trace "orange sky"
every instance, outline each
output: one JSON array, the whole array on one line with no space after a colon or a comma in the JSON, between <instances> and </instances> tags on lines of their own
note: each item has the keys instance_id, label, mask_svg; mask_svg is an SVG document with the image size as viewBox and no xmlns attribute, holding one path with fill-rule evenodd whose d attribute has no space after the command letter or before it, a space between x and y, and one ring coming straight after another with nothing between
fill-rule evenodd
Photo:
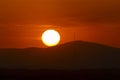
<instances>
[{"instance_id":1,"label":"orange sky","mask_svg":"<svg viewBox=\"0 0 120 80\"><path fill-rule=\"evenodd\" d=\"M118 0L1 0L0 3L0 47L3 48L10 47L8 48L16 47L14 48L33 47L43 47L43 45L40 39L41 34L44 30L48 29L48 26L46 27L45 25L52 25L52 27L49 27L55 29L59 31L61 35L61 43L69 42L74 40L74 32L76 35L76 40L81 40L99 43L117 47L120 47L120 36L119 38L120 32L120 1Z\"/></svg>"}]
</instances>

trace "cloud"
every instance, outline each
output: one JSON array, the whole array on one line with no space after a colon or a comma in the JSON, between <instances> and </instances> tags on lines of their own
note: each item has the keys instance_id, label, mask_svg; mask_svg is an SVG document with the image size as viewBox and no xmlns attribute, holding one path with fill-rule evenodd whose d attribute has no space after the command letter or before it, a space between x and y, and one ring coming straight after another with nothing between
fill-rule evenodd
<instances>
[{"instance_id":1,"label":"cloud","mask_svg":"<svg viewBox=\"0 0 120 80\"><path fill-rule=\"evenodd\" d=\"M25 0L27 1L21 0L16 1L12 0L11 2L8 1L10 0L0 1L1 2L5 2L5 1L8 3L1 3L0 7L2 7L0 14L0 23L3 24L16 24L21 25L30 24L43 25L41 24L51 25L68 26L78 26L81 24L85 24L89 23L96 24L119 24L120 22L120 1L116 0L79 0L42 0L41 1L37 0Z\"/></svg>"}]
</instances>

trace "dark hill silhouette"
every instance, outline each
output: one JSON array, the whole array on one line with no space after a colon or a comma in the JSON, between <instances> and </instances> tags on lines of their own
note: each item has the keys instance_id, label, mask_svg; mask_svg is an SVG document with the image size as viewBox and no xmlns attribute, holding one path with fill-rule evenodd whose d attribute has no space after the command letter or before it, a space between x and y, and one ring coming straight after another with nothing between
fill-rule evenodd
<instances>
[{"instance_id":1,"label":"dark hill silhouette","mask_svg":"<svg viewBox=\"0 0 120 80\"><path fill-rule=\"evenodd\" d=\"M48 48L35 48L17 49L0 49L0 68L10 68L17 69L15 68L19 69L17 68L24 69L22 68L29 69L55 69L62 70L60 69L66 70L66 69L70 70L87 69L96 69L101 68L103 69L120 68L120 49L118 48L111 47L99 44L87 42L79 41L73 41L75 42L71 42L57 46Z\"/></svg>"}]
</instances>

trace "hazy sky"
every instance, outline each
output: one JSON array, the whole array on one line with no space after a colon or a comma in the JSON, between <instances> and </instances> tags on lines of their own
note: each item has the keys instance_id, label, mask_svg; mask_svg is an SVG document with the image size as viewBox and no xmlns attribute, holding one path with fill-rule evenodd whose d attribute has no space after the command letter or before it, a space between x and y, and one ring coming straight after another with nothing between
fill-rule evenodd
<instances>
[{"instance_id":1,"label":"hazy sky","mask_svg":"<svg viewBox=\"0 0 120 80\"><path fill-rule=\"evenodd\" d=\"M89 41L93 42L100 43L117 47L120 47L120 1L118 0L0 0L0 46L1 48L10 47L39 47L43 46L41 41L40 40L41 33L49 27L58 30L61 34L61 43L70 42L68 41L73 41L74 39L74 34L76 34L76 38L75 39L80 40ZM53 27L46 26L46 25L53 25Z\"/></svg>"}]
</instances>

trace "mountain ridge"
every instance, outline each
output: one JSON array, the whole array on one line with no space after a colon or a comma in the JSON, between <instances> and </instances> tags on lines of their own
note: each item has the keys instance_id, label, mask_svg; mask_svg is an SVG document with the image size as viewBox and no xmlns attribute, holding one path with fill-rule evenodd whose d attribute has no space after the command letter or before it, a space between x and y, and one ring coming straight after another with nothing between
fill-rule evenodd
<instances>
[{"instance_id":1,"label":"mountain ridge","mask_svg":"<svg viewBox=\"0 0 120 80\"><path fill-rule=\"evenodd\" d=\"M119 65L120 57L120 49L118 48L111 47L99 44L89 42L77 41L73 41L75 42L71 42L64 44L53 47L45 48L33 48L15 49L0 49L0 68L19 68L42 69L79 69L100 68L120 68L120 63Z\"/></svg>"}]
</instances>

